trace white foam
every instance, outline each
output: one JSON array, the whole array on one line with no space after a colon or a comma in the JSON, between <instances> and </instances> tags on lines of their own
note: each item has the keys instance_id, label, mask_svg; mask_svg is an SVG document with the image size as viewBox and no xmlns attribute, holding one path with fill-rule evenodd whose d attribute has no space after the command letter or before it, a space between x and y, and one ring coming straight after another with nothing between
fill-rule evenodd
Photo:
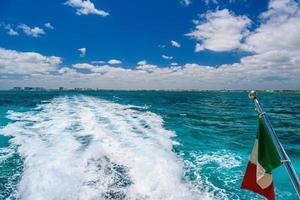
<instances>
[{"instance_id":1,"label":"white foam","mask_svg":"<svg viewBox=\"0 0 300 200\"><path fill-rule=\"evenodd\" d=\"M191 160L184 160L187 171L186 172L194 177L193 183L199 191L205 191L213 196L214 198L219 199L229 200L234 199L241 199L233 192L225 191L224 186L230 187L237 181L239 181L241 176L243 176L238 168L241 164L241 157L229 151L219 151L207 153L191 152L190 154ZM223 183L223 187L221 188L213 184L208 180L211 178L217 179ZM228 170L230 170L231 176L228 176ZM232 188L232 190L237 190L240 188Z\"/></svg>"},{"instance_id":2,"label":"white foam","mask_svg":"<svg viewBox=\"0 0 300 200\"><path fill-rule=\"evenodd\" d=\"M210 164L214 164L212 163L219 165L217 166L223 169L226 168L230 169L231 168L239 167L241 164L241 158L238 156L234 154L227 151L218 151L216 152L212 152L208 154L199 154L202 156L198 156L195 154L190 155L193 157L194 157L196 162L201 165Z\"/></svg>"},{"instance_id":3,"label":"white foam","mask_svg":"<svg viewBox=\"0 0 300 200\"><path fill-rule=\"evenodd\" d=\"M4 148L0 148L0 163L4 161L13 156L14 152L15 151L11 148L2 147Z\"/></svg>"},{"instance_id":4,"label":"white foam","mask_svg":"<svg viewBox=\"0 0 300 200\"><path fill-rule=\"evenodd\" d=\"M145 111L138 111L132 106L127 106L86 96L73 96L56 98L46 104L39 105L37 109L24 113L10 112L8 117L16 121L1 129L0 133L13 136L12 142L18 146L18 151L24 159L24 171L18 189L17 195L19 199L39 200L56 199L138 199L210 199L214 197L207 191L200 192L184 179L183 163L172 151L172 139L173 133L163 128L163 121L158 115Z\"/></svg>"}]
</instances>

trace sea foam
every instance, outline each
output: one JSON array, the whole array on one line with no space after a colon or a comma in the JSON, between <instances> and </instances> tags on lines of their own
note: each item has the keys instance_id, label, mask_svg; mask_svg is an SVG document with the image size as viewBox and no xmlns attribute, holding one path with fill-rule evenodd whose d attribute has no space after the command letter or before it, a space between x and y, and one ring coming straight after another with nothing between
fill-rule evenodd
<instances>
[{"instance_id":1,"label":"sea foam","mask_svg":"<svg viewBox=\"0 0 300 200\"><path fill-rule=\"evenodd\" d=\"M184 163L172 150L174 133L163 128L163 121L160 116L148 111L142 111L136 107L123 105L87 96L72 96L70 97L59 97L40 105L31 111L21 113L10 111L7 116L13 121L1 130L0 134L12 136L11 143L18 146L18 151L24 160L24 170L18 186L17 198L29 200L48 199L150 199L212 199L213 195L209 192L199 192L184 176Z\"/></svg>"}]
</instances>

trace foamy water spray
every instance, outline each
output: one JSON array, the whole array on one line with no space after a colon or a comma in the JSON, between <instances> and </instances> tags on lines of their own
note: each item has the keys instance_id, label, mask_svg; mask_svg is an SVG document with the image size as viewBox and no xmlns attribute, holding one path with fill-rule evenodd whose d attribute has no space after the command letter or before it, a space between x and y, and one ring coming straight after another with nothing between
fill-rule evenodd
<instances>
[{"instance_id":1,"label":"foamy water spray","mask_svg":"<svg viewBox=\"0 0 300 200\"><path fill-rule=\"evenodd\" d=\"M15 145L19 145L18 150L24 160L24 171L18 189L17 198L22 199L111 199L211 199L212 195L207 192L197 192L183 177L183 162L172 151L172 139L173 133L163 128L163 120L155 113L138 111L131 106L127 106L86 96L74 96L72 97L60 97L38 107L30 112L21 113L11 112L8 117L15 121L1 130L0 134L15 136L12 141Z\"/></svg>"}]
</instances>

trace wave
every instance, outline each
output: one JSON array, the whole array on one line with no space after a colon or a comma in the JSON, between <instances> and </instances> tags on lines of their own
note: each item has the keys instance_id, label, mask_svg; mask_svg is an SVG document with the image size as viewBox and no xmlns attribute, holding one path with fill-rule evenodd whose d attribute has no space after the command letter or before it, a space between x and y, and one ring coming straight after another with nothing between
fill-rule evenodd
<instances>
[{"instance_id":1,"label":"wave","mask_svg":"<svg viewBox=\"0 0 300 200\"><path fill-rule=\"evenodd\" d=\"M106 199L211 199L215 197L208 191L200 191L184 177L184 162L172 150L174 133L163 128L163 121L161 117L142 108L123 105L92 97L84 96L70 96L68 97L59 97L43 103L31 111L21 113L12 111L8 112L8 118L13 121L1 130L0 134L12 136L11 143L17 147L18 153L22 156L24 164L22 175L16 194L17 199Z\"/></svg>"},{"instance_id":2,"label":"wave","mask_svg":"<svg viewBox=\"0 0 300 200\"><path fill-rule=\"evenodd\" d=\"M190 181L192 182L195 187L197 187L198 191L205 191L213 195L215 199L232 200L246 199L238 196L239 187L236 187L236 183L240 181L240 179L243 175L243 171L240 170L241 162L242 158L239 156L227 150L223 150L219 151L212 151L208 153L201 152L189 152L189 159L184 160L186 171L185 169L186 176L192 177ZM222 183L222 188L216 186L209 180L214 180L214 182Z\"/></svg>"}]
</instances>

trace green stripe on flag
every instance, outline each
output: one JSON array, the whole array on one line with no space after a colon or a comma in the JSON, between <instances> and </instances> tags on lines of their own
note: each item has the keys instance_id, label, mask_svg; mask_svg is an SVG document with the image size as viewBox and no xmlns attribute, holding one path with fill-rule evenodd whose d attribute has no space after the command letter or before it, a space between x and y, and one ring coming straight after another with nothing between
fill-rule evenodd
<instances>
[{"instance_id":1,"label":"green stripe on flag","mask_svg":"<svg viewBox=\"0 0 300 200\"><path fill-rule=\"evenodd\" d=\"M272 170L282 164L281 161L280 157L276 149L263 118L259 115L259 119L258 138L258 161L261 166L265 169L266 173L271 173Z\"/></svg>"}]
</instances>

